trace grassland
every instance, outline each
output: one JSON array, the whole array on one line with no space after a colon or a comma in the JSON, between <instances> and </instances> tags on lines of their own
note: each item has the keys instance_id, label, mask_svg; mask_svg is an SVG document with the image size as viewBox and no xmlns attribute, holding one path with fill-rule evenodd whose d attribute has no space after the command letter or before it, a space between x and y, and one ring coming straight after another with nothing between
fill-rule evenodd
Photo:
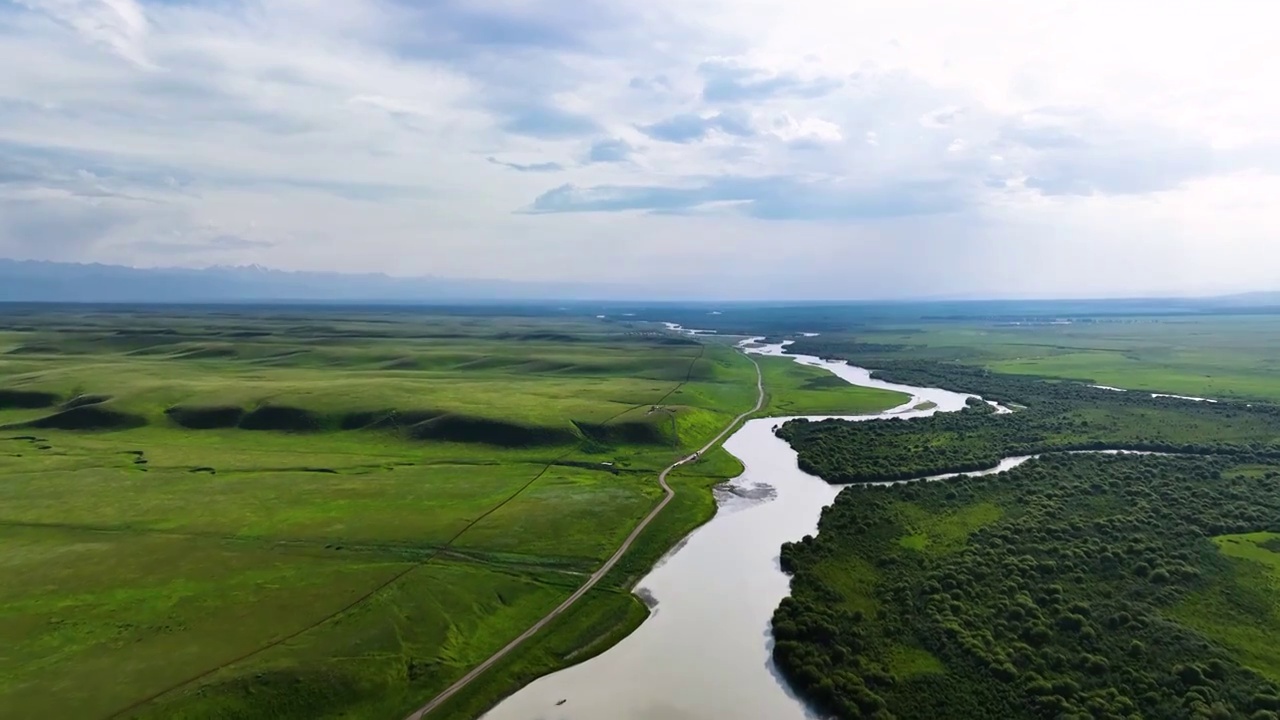
<instances>
[{"instance_id":1,"label":"grassland","mask_svg":"<svg viewBox=\"0 0 1280 720\"><path fill-rule=\"evenodd\" d=\"M510 640L577 588L657 501L656 471L710 439L756 399L752 364L730 348L633 328L560 317L433 316L390 310L185 309L9 309L0 316L0 560L10 581L0 591L0 717L256 718L401 717ZM675 541L715 512L709 487L741 471L735 460L717 450L670 478L678 496L596 591L438 714L469 718L519 683L607 648L647 614L628 588ZM822 388L817 372L778 360L766 375L775 412L863 412L897 405L897 396Z\"/></svg>"},{"instance_id":2,"label":"grassland","mask_svg":"<svg viewBox=\"0 0 1280 720\"><path fill-rule=\"evenodd\" d=\"M1232 649L1246 666L1280 684L1280 649L1275 641L1280 635L1280 534L1263 532L1214 537L1213 542L1227 561L1224 571L1216 575L1213 583L1189 595L1170 612L1171 616L1207 635L1217 642Z\"/></svg>"},{"instance_id":3,"label":"grassland","mask_svg":"<svg viewBox=\"0 0 1280 720\"><path fill-rule=\"evenodd\" d=\"M1280 385L1273 380L1280 369L1280 335L1276 334L1277 315L1239 315L1083 318L1059 324L1041 321L1024 324L971 318L946 322L909 322L874 325L855 333L833 333L796 342L795 351L859 358L911 358L978 365L995 371L1083 381L1115 387L1209 398L1280 401Z\"/></svg>"},{"instance_id":4,"label":"grassland","mask_svg":"<svg viewBox=\"0 0 1280 720\"><path fill-rule=\"evenodd\" d=\"M874 412L901 405L910 400L910 395L871 388L854 386L823 369L799 364L791 358L758 357L769 391L767 414L778 416L808 414L856 414Z\"/></svg>"}]
</instances>

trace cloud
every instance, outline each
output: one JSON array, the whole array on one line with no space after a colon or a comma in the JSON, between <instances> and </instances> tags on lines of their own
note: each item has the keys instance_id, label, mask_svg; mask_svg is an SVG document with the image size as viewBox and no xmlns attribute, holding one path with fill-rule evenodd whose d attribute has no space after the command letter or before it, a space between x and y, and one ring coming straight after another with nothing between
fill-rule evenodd
<instances>
[{"instance_id":1,"label":"cloud","mask_svg":"<svg viewBox=\"0 0 1280 720\"><path fill-rule=\"evenodd\" d=\"M513 103L497 110L501 118L500 127L507 132L542 139L563 139L584 136L599 132L600 126L595 120L583 114L566 110L538 102L526 104Z\"/></svg>"},{"instance_id":2,"label":"cloud","mask_svg":"<svg viewBox=\"0 0 1280 720\"><path fill-rule=\"evenodd\" d=\"M106 47L121 57L139 66L152 67L145 53L144 43L150 27L143 6L134 0L16 0L17 4L47 15L57 21L71 27L88 41Z\"/></svg>"},{"instance_id":3,"label":"cloud","mask_svg":"<svg viewBox=\"0 0 1280 720\"><path fill-rule=\"evenodd\" d=\"M129 244L131 249L164 255L192 256L214 253L237 253L241 251L252 251L272 248L277 244L270 241L253 239L231 234L218 234L208 237L183 237L171 239L154 239L137 241Z\"/></svg>"},{"instance_id":4,"label":"cloud","mask_svg":"<svg viewBox=\"0 0 1280 720\"><path fill-rule=\"evenodd\" d=\"M919 121L922 126L932 128L945 128L954 124L963 118L964 112L964 108L953 106L949 106L931 111L921 116Z\"/></svg>"},{"instance_id":5,"label":"cloud","mask_svg":"<svg viewBox=\"0 0 1280 720\"><path fill-rule=\"evenodd\" d=\"M564 49L582 49L584 39L574 31L573 23L558 22L554 15L540 15L536 10L539 4L544 11L550 5L546 3L534 3L529 11L522 12L508 5L506 14L494 8L485 8L482 3L446 2L425 5L424 14L434 26L443 30L440 34L459 46L498 49L506 47L530 47Z\"/></svg>"},{"instance_id":6,"label":"cloud","mask_svg":"<svg viewBox=\"0 0 1280 720\"><path fill-rule=\"evenodd\" d=\"M702 95L705 101L712 103L739 103L789 97L815 99L829 94L839 89L844 84L840 79L828 77L803 78L792 72L773 73L765 69L747 66L735 60L715 59L701 63L698 71L706 79Z\"/></svg>"},{"instance_id":7,"label":"cloud","mask_svg":"<svg viewBox=\"0 0 1280 720\"><path fill-rule=\"evenodd\" d=\"M0 255L25 259L79 260L85 257L95 243L121 229L131 226L136 220L136 215L118 207L62 197L38 197L15 199L0 197Z\"/></svg>"},{"instance_id":8,"label":"cloud","mask_svg":"<svg viewBox=\"0 0 1280 720\"><path fill-rule=\"evenodd\" d=\"M736 0L621 2L614 0L477 0L320 2L316 0L23 0L0 7L0 253L146 263L255 262L290 269L334 269L565 280L583 276L645 280L691 259L776 279L759 287L902 295L964 286L1056 294L1076 287L1133 291L1133 283L1074 262L1088 248L1143 265L1150 289L1197 281L1196 270L1242 286L1280 284L1279 220L1272 207L1280 161L1280 96L1270 91L1280 60L1266 23L1240 23L1257 0L1162 6L1143 0L1123 14L1101 3L1077 4L1065 15L1054 4L993 0L946 13L927 0L872 0L847 6L816 0L753 0L750 13ZM755 271L745 263L769 251L768 269ZM787 222L785 248L777 242L778 222ZM885 281L908 264L918 271Z\"/></svg>"},{"instance_id":9,"label":"cloud","mask_svg":"<svg viewBox=\"0 0 1280 720\"><path fill-rule=\"evenodd\" d=\"M54 191L79 198L114 198L155 201L159 194L172 192L180 185L174 174L143 163L123 161L113 162L109 158L97 153L82 153L54 147L18 144L0 141L0 188L11 195L21 192L28 194Z\"/></svg>"},{"instance_id":10,"label":"cloud","mask_svg":"<svg viewBox=\"0 0 1280 720\"><path fill-rule=\"evenodd\" d=\"M844 139L843 131L837 124L818 118L796 118L787 112L773 119L769 128L769 132L780 139L796 147L817 148L842 143Z\"/></svg>"},{"instance_id":11,"label":"cloud","mask_svg":"<svg viewBox=\"0 0 1280 720\"><path fill-rule=\"evenodd\" d=\"M255 240L233 235L225 234L221 234L208 239L206 244L212 247L225 250L248 249L257 249L273 247L275 243L262 240Z\"/></svg>"},{"instance_id":12,"label":"cloud","mask_svg":"<svg viewBox=\"0 0 1280 720\"><path fill-rule=\"evenodd\" d=\"M630 159L634 149L629 143L620 138L609 138L594 141L588 150L585 159L585 163L611 163L624 162Z\"/></svg>"},{"instance_id":13,"label":"cloud","mask_svg":"<svg viewBox=\"0 0 1280 720\"><path fill-rule=\"evenodd\" d=\"M557 172L565 169L561 164L554 162L547 162L527 164L523 164L501 161L491 156L487 158L490 163L521 172L543 173L548 172Z\"/></svg>"},{"instance_id":14,"label":"cloud","mask_svg":"<svg viewBox=\"0 0 1280 720\"><path fill-rule=\"evenodd\" d=\"M204 190L223 187L272 190L284 187L311 190L353 199L380 199L421 194L421 190L413 187L372 182L347 182L316 177L286 176L221 169L205 168L198 175L182 167L159 164L147 159L55 146L0 142L0 186L21 184L27 187L59 190L82 197L114 197L152 201L170 198L176 194L192 195Z\"/></svg>"},{"instance_id":15,"label":"cloud","mask_svg":"<svg viewBox=\"0 0 1280 720\"><path fill-rule=\"evenodd\" d=\"M1138 195L1173 190L1193 179L1213 174L1217 165L1214 151L1206 140L1152 127L1111 123L1090 113L1063 109L1041 109L1012 120L1001 129L1001 151L1023 175L1022 184L1046 196L1069 195Z\"/></svg>"},{"instance_id":16,"label":"cloud","mask_svg":"<svg viewBox=\"0 0 1280 720\"><path fill-rule=\"evenodd\" d=\"M358 95L349 99L348 102L355 105L364 105L382 110L396 116L421 117L428 117L432 114L430 109L417 107L403 100L376 95Z\"/></svg>"},{"instance_id":17,"label":"cloud","mask_svg":"<svg viewBox=\"0 0 1280 720\"><path fill-rule=\"evenodd\" d=\"M650 138L667 142L686 144L702 140L717 131L726 135L745 138L753 136L755 132L748 117L741 113L725 111L708 116L691 113L676 115L652 124L635 126L638 130Z\"/></svg>"},{"instance_id":18,"label":"cloud","mask_svg":"<svg viewBox=\"0 0 1280 720\"><path fill-rule=\"evenodd\" d=\"M720 177L680 186L629 186L605 185L581 188L568 183L539 195L527 210L530 214L641 211L661 213L683 213L716 206L725 208L732 212L763 220L839 220L868 219L953 212L965 207L965 194L962 188L950 182L925 181L903 183L890 187L869 187L843 182L777 177Z\"/></svg>"},{"instance_id":19,"label":"cloud","mask_svg":"<svg viewBox=\"0 0 1280 720\"><path fill-rule=\"evenodd\" d=\"M1039 111L1026 113L1008 120L1001 130L1001 138L1007 142L1038 150L1055 150L1081 148L1088 145L1081 134L1083 127L1077 127L1080 119L1064 113Z\"/></svg>"},{"instance_id":20,"label":"cloud","mask_svg":"<svg viewBox=\"0 0 1280 720\"><path fill-rule=\"evenodd\" d=\"M467 79L480 90L475 97L464 101L490 114L498 128L506 133L542 140L565 140L600 133L600 123L590 112L560 103L556 97L574 92L584 74L584 65L593 60L608 60L612 53L625 49L635 36L624 29L639 20L640 9L625 3L596 0L568 3L561 0L442 0L426 3L408 3L401 0L384 0L397 8L398 23L388 31L397 51L410 58L426 58ZM385 4L373 1L374 8Z\"/></svg>"},{"instance_id":21,"label":"cloud","mask_svg":"<svg viewBox=\"0 0 1280 720\"><path fill-rule=\"evenodd\" d=\"M664 92L672 90L672 85L670 80L666 75L661 74L650 77L634 76L628 82L628 87L633 90L653 92Z\"/></svg>"},{"instance_id":22,"label":"cloud","mask_svg":"<svg viewBox=\"0 0 1280 720\"><path fill-rule=\"evenodd\" d=\"M460 56L533 50L585 53L601 52L609 49L598 40L602 36L612 36L620 26L633 19L633 10L624 4L593 0L568 3L555 0L524 0L520 2L505 0L435 0L429 3L405 3L397 34L401 46L415 53L427 53L452 58Z\"/></svg>"}]
</instances>

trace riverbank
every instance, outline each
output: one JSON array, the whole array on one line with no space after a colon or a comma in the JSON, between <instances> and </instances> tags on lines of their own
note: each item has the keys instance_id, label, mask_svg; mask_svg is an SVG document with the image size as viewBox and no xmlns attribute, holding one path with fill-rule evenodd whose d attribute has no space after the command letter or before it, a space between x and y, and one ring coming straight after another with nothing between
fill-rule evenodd
<instances>
[{"instance_id":1,"label":"riverbank","mask_svg":"<svg viewBox=\"0 0 1280 720\"><path fill-rule=\"evenodd\" d=\"M1006 457L1065 451L1132 450L1184 454L1280 457L1280 407L1239 403L1208 403L1091 388L1081 384L1038 381L1017 376L996 375L951 364L902 361L878 374L898 382L931 382L993 394L1026 407L993 420L991 409L973 398L965 410L927 419L871 426L859 423L794 421L784 424L780 433L799 453L802 468L837 484L895 481L953 472L969 472L990 469Z\"/></svg>"},{"instance_id":2,"label":"riverbank","mask_svg":"<svg viewBox=\"0 0 1280 720\"><path fill-rule=\"evenodd\" d=\"M639 536L634 545L601 581L594 593L625 593L630 605L609 597L612 614L574 623L575 611L549 622L537 637L506 658L501 658L432 709L429 718L473 718L496 698L520 688L541 675L591 659L629 635L650 616L650 610L630 592L639 579L651 573L671 553L681 549L683 540L716 517L722 493L716 490L725 480L742 474L743 464L719 446L703 452L697 464L681 464L669 478L675 493L674 499ZM831 387L831 375L822 368L799 365L778 353L767 356L751 354L752 362L760 364L765 406L746 414L769 417L781 413L780 406L815 412L842 410L853 412L898 409L911 398L909 394L885 389L860 387L842 382ZM641 582L640 594L650 598ZM592 602L589 594L582 602Z\"/></svg>"},{"instance_id":3,"label":"riverbank","mask_svg":"<svg viewBox=\"0 0 1280 720\"><path fill-rule=\"evenodd\" d=\"M606 717L634 720L662 717L710 720L727 716L765 720L801 720L812 716L780 680L772 661L770 625L772 610L789 594L790 582L778 565L781 546L817 532L818 517L844 488L799 470L796 454L774 434L773 427L789 418L750 421L727 441L724 448L741 460L746 470L719 493L719 514L692 535L638 586L655 608L649 619L615 647L586 663L535 681L484 716L488 720L522 720L529 717L581 720ZM934 388L896 384L871 377L870 371L837 361L784 354L787 343L767 344L747 342L749 351L766 356L782 356L800 364L824 370L850 383L908 394L909 400L888 412L847 418L853 420L923 417L991 404L973 395ZM987 475L1013 469L1033 459L1031 455L1004 457L967 475ZM914 479L944 479L961 473L915 475ZM980 415L1010 414L1000 405Z\"/></svg>"},{"instance_id":4,"label":"riverbank","mask_svg":"<svg viewBox=\"0 0 1280 720\"><path fill-rule=\"evenodd\" d=\"M675 718L706 720L734 717L768 720L804 720L809 713L779 680L772 664L768 628L773 609L789 593L789 579L777 566L781 545L816 531L819 514L841 490L799 470L791 448L773 435L773 427L788 418L752 419L726 441L725 450L743 461L744 473L717 492L718 512L710 522L695 531L639 583L638 590L654 604L652 615L632 634L590 661L540 679L513 695L484 716L488 720L527 720L530 716L569 720ZM970 396L931 388L901 386L872 379L868 371L845 364L787 355L788 359L859 386L899 393L903 403L884 412L852 417L858 419L920 416L965 408ZM783 344L755 344L748 351L768 357L783 357Z\"/></svg>"},{"instance_id":5,"label":"riverbank","mask_svg":"<svg viewBox=\"0 0 1280 720\"><path fill-rule=\"evenodd\" d=\"M1237 561L1229 552L1251 537L1265 538L1280 510L1280 487L1258 467L1241 467L1234 458L1105 453L1052 453L1035 462L1024 460L996 480L976 477L948 482L866 487L840 495L822 517L819 532L782 549L783 566L794 572L791 595L774 614L775 658L793 684L827 716L841 718L896 717L905 720L1000 718L1023 720L1049 716L1168 717L1177 715L1197 688L1207 688L1220 717L1250 717L1258 708L1256 698L1276 696L1280 653L1256 641L1273 627L1277 603L1257 560L1280 563L1274 549L1251 547L1248 561Z\"/></svg>"},{"instance_id":6,"label":"riverbank","mask_svg":"<svg viewBox=\"0 0 1280 720\"><path fill-rule=\"evenodd\" d=\"M574 318L491 316L493 308L459 316L338 307L264 308L211 312L194 308L10 308L0 340L8 373L0 384L0 425L13 426L0 437L4 495L0 544L11 569L0 612L11 620L0 676L0 716L129 718L302 716L403 717L546 615L603 563L661 497L655 478L674 458L698 449L755 400L755 370L731 347L622 330ZM646 613L625 587L599 601L601 611L579 637ZM707 485L737 473L729 462L720 478L696 477ZM676 412L647 414L658 403Z\"/></svg>"}]
</instances>

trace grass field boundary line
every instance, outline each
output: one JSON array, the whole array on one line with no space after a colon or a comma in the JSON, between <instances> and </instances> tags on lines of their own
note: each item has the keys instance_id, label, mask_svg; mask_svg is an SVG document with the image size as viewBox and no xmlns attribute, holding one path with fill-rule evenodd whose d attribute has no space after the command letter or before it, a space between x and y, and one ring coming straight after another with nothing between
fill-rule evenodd
<instances>
[{"instance_id":1,"label":"grass field boundary line","mask_svg":"<svg viewBox=\"0 0 1280 720\"><path fill-rule=\"evenodd\" d=\"M757 361L744 353L755 369L757 377L757 400L753 408L737 416L721 432L698 451L678 460L663 470L659 476L659 483L664 492L664 498L632 531L615 553L567 599L523 633L446 689L421 708L410 715L406 720L423 720L430 713L442 705L493 666L565 612L590 591L615 567L638 537L665 508L676 495L667 482L668 475L679 467L694 460L712 449L744 421L761 411L764 406L766 396L762 369Z\"/></svg>"},{"instance_id":2,"label":"grass field boundary line","mask_svg":"<svg viewBox=\"0 0 1280 720\"><path fill-rule=\"evenodd\" d=\"M549 574L579 577L586 577L590 575L590 570L583 570L543 565L534 561L522 562L514 559L510 560L493 560L453 550L445 552L443 557L462 563L503 570L540 572Z\"/></svg>"},{"instance_id":3,"label":"grass field boundary line","mask_svg":"<svg viewBox=\"0 0 1280 720\"><path fill-rule=\"evenodd\" d=\"M137 536L142 537L153 536L250 546L265 550L310 551L301 557L324 561L351 561L350 557L339 557L332 554L320 554L313 551L335 549L333 539L271 538L217 534L183 533L154 529L11 521L0 520L0 529L41 530L75 533ZM493 567L547 568L552 571L583 575L589 574L587 570L568 570L558 566L544 566L538 563L548 556L512 554L511 561L478 557L438 545L356 544L343 542L338 550L346 554L365 553L373 555L371 561L380 564L418 564L430 555L443 551L450 557ZM557 560L587 562L591 558L556 557ZM411 559L410 554L421 556L417 559Z\"/></svg>"},{"instance_id":4,"label":"grass field boundary line","mask_svg":"<svg viewBox=\"0 0 1280 720\"><path fill-rule=\"evenodd\" d=\"M347 613L371 599L412 572L423 567L449 550L452 544L481 521L511 502L543 476L559 461L577 451L576 447L565 451L546 463L534 477L506 498L468 523L446 542L432 551L428 556L409 566L337 610L300 629L152 694L108 715L106 720L116 720L170 693L202 680L233 665L243 662L257 655L287 643ZM685 378L658 400L660 404L691 381L696 364L705 356L706 346L700 344L698 353L691 361ZM606 419L602 424L606 424L649 403L641 403L621 411ZM644 524L670 500L668 496L645 520ZM674 465L663 472L661 483L665 486L665 475ZM592 587L596 582L593 575Z\"/></svg>"},{"instance_id":5,"label":"grass field boundary line","mask_svg":"<svg viewBox=\"0 0 1280 720\"><path fill-rule=\"evenodd\" d=\"M303 538L242 535L208 532L182 532L156 528L27 521L0 519L0 528L6 528L118 535L152 536L221 542L269 547L313 549L323 549L340 542L344 550L394 553L417 552L427 554L445 546L441 545L417 544L387 544L354 543L326 538Z\"/></svg>"}]
</instances>

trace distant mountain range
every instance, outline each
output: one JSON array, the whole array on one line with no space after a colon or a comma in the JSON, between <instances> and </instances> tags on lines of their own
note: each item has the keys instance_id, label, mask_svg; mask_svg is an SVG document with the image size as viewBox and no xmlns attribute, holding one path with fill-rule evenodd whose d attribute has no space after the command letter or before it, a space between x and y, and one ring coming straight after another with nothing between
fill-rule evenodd
<instances>
[{"instance_id":1,"label":"distant mountain range","mask_svg":"<svg viewBox=\"0 0 1280 720\"><path fill-rule=\"evenodd\" d=\"M218 266L207 268L135 268L125 266L0 259L0 302L139 303L179 304L190 303L475 304L512 302L591 301L626 304L631 311L635 303L707 303L714 288L703 289L707 296L694 299L659 277L644 286L602 283L534 282L426 277L403 278L379 274L283 271L256 266ZM923 298L907 301L871 301L893 307L915 303L924 315L949 314L980 315L1037 311L1031 314L1086 314L1099 312L1102 302L1113 312L1258 312L1265 308L1280 308L1280 292L1253 292L1216 297L1097 300L989 300L974 298ZM733 304L786 306L811 305L816 301L738 300ZM840 305L869 302L826 300L819 304Z\"/></svg>"},{"instance_id":2,"label":"distant mountain range","mask_svg":"<svg viewBox=\"0 0 1280 720\"><path fill-rule=\"evenodd\" d=\"M637 297L643 294L635 288L603 284L524 282L496 280L447 279L430 277L400 278L379 274L355 274L328 272L290 272L254 266L214 267L203 269L167 268L136 268L112 265L0 260L0 302L171 303L321 302L422 303L595 299Z\"/></svg>"},{"instance_id":3,"label":"distant mountain range","mask_svg":"<svg viewBox=\"0 0 1280 720\"><path fill-rule=\"evenodd\" d=\"M1222 307L1280 307L1280 292L1266 291L1251 292L1221 296L1208 299L1210 303Z\"/></svg>"}]
</instances>

